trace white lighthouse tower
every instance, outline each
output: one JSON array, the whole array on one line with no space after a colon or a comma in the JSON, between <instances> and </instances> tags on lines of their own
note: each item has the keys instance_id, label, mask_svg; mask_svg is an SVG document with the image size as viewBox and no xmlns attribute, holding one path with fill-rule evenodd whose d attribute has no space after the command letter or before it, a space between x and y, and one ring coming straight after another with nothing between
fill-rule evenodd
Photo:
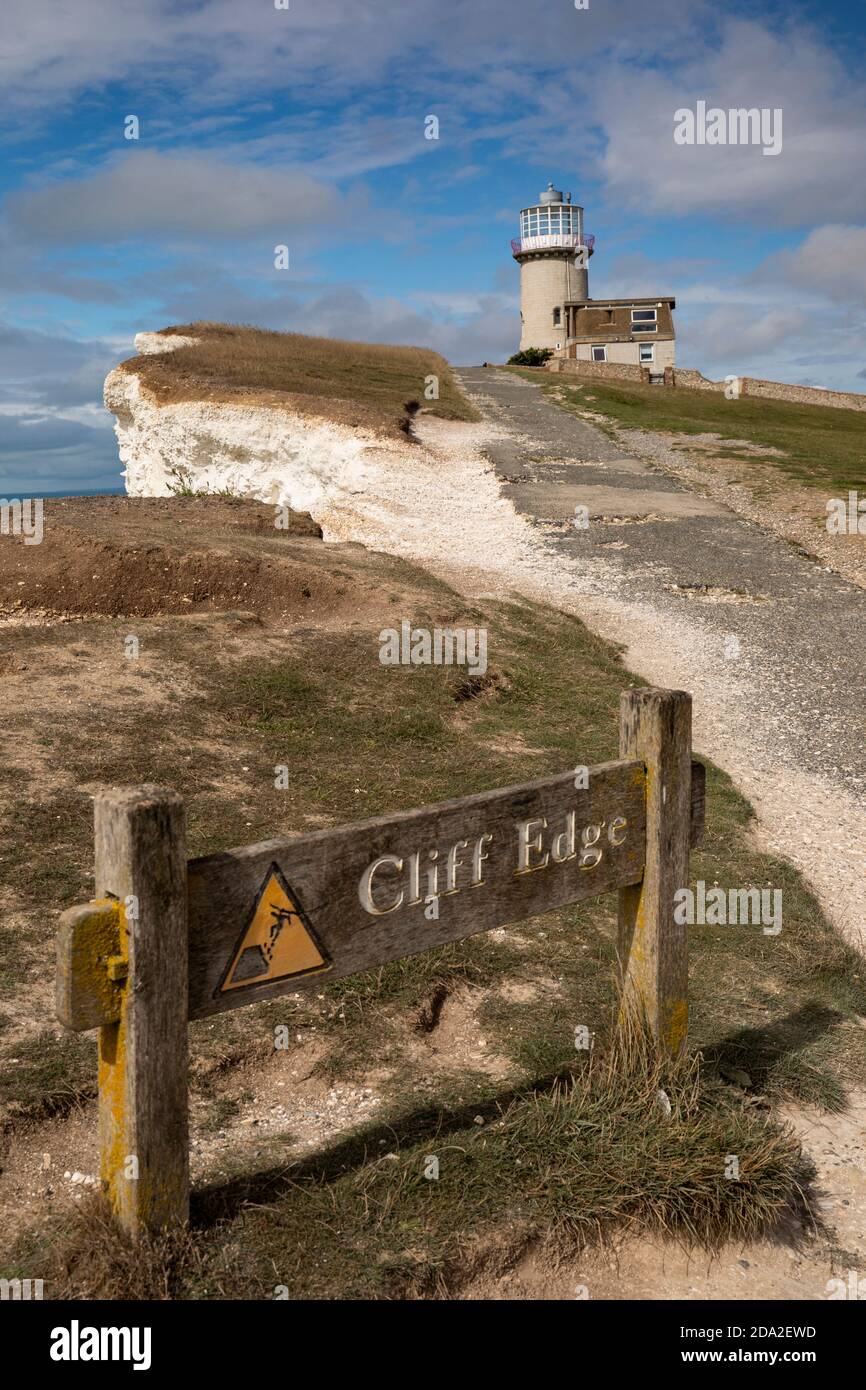
<instances>
[{"instance_id":1,"label":"white lighthouse tower","mask_svg":"<svg viewBox=\"0 0 866 1390\"><path fill-rule=\"evenodd\" d=\"M593 237L583 238L583 208L571 203L571 193L564 195L549 182L547 190L541 193L537 204L522 209L520 213L520 238L512 240L512 252L521 269L521 350L532 347L562 351L566 338L566 303L588 300L588 261L593 249Z\"/></svg>"}]
</instances>

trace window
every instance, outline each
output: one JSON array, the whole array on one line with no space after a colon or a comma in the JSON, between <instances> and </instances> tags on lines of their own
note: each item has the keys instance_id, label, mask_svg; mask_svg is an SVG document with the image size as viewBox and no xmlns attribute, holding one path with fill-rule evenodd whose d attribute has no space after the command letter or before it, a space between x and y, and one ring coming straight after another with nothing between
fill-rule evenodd
<instances>
[{"instance_id":1,"label":"window","mask_svg":"<svg viewBox=\"0 0 866 1390\"><path fill-rule=\"evenodd\" d=\"M645 310L632 309L631 314L631 327L632 333L636 333L653 332L657 331L657 309Z\"/></svg>"},{"instance_id":2,"label":"window","mask_svg":"<svg viewBox=\"0 0 866 1390\"><path fill-rule=\"evenodd\" d=\"M592 360L598 362L607 362L606 345L594 345L591 350L592 352Z\"/></svg>"},{"instance_id":3,"label":"window","mask_svg":"<svg viewBox=\"0 0 866 1390\"><path fill-rule=\"evenodd\" d=\"M654 345L642 343L639 346L639 357L640 363L647 363L652 364L654 361Z\"/></svg>"},{"instance_id":4,"label":"window","mask_svg":"<svg viewBox=\"0 0 866 1390\"><path fill-rule=\"evenodd\" d=\"M560 307L553 308L553 322L554 326L560 326L561 322L561 311Z\"/></svg>"}]
</instances>

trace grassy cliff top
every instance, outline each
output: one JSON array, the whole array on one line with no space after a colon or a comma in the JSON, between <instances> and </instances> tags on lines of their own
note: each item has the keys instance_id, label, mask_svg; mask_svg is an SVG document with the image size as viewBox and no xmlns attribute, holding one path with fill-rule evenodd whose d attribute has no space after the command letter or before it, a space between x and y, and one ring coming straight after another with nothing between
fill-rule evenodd
<instances>
[{"instance_id":1,"label":"grassy cliff top","mask_svg":"<svg viewBox=\"0 0 866 1390\"><path fill-rule=\"evenodd\" d=\"M405 430L414 412L421 407L447 419L475 420L478 416L456 383L451 367L441 355L429 349L362 343L263 330L251 326L200 322L160 329L162 336L195 337L198 341L168 353L140 355L123 363L123 369L137 374L160 404L197 400L277 406L394 436ZM429 377L438 377L438 399L428 399L424 391Z\"/></svg>"}]
</instances>

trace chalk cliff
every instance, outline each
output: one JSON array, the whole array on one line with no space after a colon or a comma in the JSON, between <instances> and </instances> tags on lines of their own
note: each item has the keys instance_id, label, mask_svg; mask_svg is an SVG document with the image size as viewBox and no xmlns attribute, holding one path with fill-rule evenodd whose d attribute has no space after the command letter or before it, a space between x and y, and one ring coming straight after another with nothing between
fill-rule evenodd
<instances>
[{"instance_id":1,"label":"chalk cliff","mask_svg":"<svg viewBox=\"0 0 866 1390\"><path fill-rule=\"evenodd\" d=\"M291 406L216 399L159 401L142 375L121 365L108 375L104 389L105 406L116 416L115 430L128 494L135 496L164 496L181 491L225 492L310 513L323 522L332 508L363 490L370 481L369 473L392 461L395 467L404 468L417 447L407 440L388 438L374 430L292 410ZM195 338L142 333L134 341L139 354L170 352L197 342Z\"/></svg>"}]
</instances>

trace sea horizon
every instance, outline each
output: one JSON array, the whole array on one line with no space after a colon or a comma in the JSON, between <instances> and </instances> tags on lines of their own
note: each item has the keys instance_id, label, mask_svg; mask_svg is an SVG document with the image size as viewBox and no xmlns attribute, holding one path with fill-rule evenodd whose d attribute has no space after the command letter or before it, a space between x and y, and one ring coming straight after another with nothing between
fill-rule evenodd
<instances>
[{"instance_id":1,"label":"sea horizon","mask_svg":"<svg viewBox=\"0 0 866 1390\"><path fill-rule=\"evenodd\" d=\"M42 490L29 488L5 489L0 486L0 492L10 500L15 497L24 498L41 499L86 496L126 495L124 486L112 488L71 488L55 490Z\"/></svg>"}]
</instances>

